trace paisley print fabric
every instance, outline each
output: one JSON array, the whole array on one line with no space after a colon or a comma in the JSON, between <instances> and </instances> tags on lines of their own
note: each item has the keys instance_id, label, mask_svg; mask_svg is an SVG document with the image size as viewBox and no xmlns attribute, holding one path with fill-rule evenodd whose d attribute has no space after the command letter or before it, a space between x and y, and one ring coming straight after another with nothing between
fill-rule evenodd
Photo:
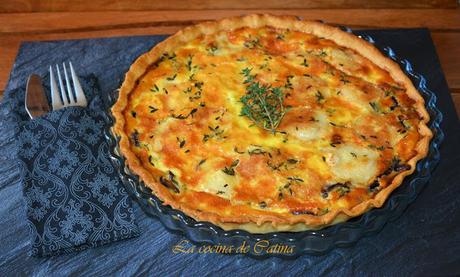
<instances>
[{"instance_id":1,"label":"paisley print fabric","mask_svg":"<svg viewBox=\"0 0 460 277\"><path fill-rule=\"evenodd\" d=\"M103 102L97 96L97 83L94 77L82 79L82 84L87 95L91 100L88 108L72 107L52 112L36 119L25 121L20 126L18 142L18 155L23 174L24 197L27 208L27 215L33 239L31 255L45 256L71 252L139 235L139 231L134 216L130 199L117 175L117 171L110 162L108 154L109 149L102 133L106 119L100 111L103 110ZM17 116L23 118L22 110ZM18 99L18 105L22 101Z\"/></svg>"}]
</instances>

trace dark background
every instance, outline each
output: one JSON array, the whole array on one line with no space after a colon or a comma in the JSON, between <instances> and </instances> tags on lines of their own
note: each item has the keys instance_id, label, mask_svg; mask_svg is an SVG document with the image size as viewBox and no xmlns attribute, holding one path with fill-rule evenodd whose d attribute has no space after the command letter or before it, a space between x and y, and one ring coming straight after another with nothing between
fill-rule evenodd
<instances>
[{"instance_id":1,"label":"dark background","mask_svg":"<svg viewBox=\"0 0 460 277\"><path fill-rule=\"evenodd\" d=\"M304 256L288 261L277 258L258 260L243 256L230 256L215 254L173 254L171 248L185 237L169 233L157 220L147 217L136 204L135 212L143 233L140 237L77 253L43 259L28 257L30 244L22 199L22 188L16 163L14 143L16 123L10 115L11 90L24 86L28 75L33 72L45 75L49 64L71 60L80 75L97 74L103 93L117 88L129 66L135 58L161 40L165 36L134 37L86 40L24 43L20 49L0 109L0 227L0 274L11 275L15 273L46 275L89 274L93 275L136 274L148 273L161 276L174 275L216 275L239 274L260 276L269 275L295 275L299 274L314 275L386 275L391 276L460 274L460 126L429 32L424 29L406 30L390 30L362 31L374 38L378 44L391 46L400 57L407 58L414 66L415 70L427 78L429 88L438 95L438 106L444 115L442 127L446 137L441 147L441 161L428 184L400 218L387 224L378 234L362 239L353 247L334 250L323 256Z\"/></svg>"}]
</instances>

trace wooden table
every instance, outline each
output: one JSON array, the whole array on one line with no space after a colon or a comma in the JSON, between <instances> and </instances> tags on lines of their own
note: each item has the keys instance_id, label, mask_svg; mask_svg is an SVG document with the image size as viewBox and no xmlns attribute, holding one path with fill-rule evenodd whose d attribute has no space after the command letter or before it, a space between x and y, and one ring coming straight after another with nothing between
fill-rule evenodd
<instances>
[{"instance_id":1,"label":"wooden table","mask_svg":"<svg viewBox=\"0 0 460 277\"><path fill-rule=\"evenodd\" d=\"M80 0L71 2L54 0L43 1L31 0L3 0L0 9L0 96L2 95L21 41L42 40L54 40L152 34L171 34L188 25L207 20L252 13L290 14L300 16L306 19L320 19L332 24L340 24L355 28L403 28L426 27L430 29L458 114L460 115L460 10L458 2L454 0L386 1L380 0L373 1L357 0L335 1L302 0L279 1L274 0L256 1L231 0L221 1L200 0L184 1L176 0L158 1L134 1L124 0L111 3L101 0L86 1ZM180 10L177 8L190 8Z\"/></svg>"}]
</instances>

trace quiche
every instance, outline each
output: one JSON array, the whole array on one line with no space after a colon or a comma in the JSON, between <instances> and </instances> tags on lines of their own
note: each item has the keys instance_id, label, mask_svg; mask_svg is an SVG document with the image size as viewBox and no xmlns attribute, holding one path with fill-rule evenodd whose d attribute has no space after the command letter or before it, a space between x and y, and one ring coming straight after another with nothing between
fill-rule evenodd
<instances>
[{"instance_id":1,"label":"quiche","mask_svg":"<svg viewBox=\"0 0 460 277\"><path fill-rule=\"evenodd\" d=\"M137 59L127 72L116 102L112 109L115 120L112 130L119 139L120 154L126 158L127 165L163 203L181 211L199 221L208 221L226 230L241 229L254 233L285 231L294 232L325 227L362 214L371 209L381 207L394 189L401 185L404 178L413 173L417 162L426 155L432 133L427 126L429 119L422 97L396 63L383 55L369 43L337 28L317 22L300 20L291 16L250 15L190 26L171 36Z\"/></svg>"}]
</instances>

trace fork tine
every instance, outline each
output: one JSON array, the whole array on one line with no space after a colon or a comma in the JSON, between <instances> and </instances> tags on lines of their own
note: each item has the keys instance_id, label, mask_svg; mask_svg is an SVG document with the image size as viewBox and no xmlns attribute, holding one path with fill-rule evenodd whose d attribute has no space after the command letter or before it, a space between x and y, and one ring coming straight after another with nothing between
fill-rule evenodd
<instances>
[{"instance_id":1,"label":"fork tine","mask_svg":"<svg viewBox=\"0 0 460 277\"><path fill-rule=\"evenodd\" d=\"M57 110L61 108L63 104L60 97L58 88L57 86L55 77L53 71L51 64L49 68L50 76L50 84L51 94L52 106L53 110Z\"/></svg>"},{"instance_id":2,"label":"fork tine","mask_svg":"<svg viewBox=\"0 0 460 277\"><path fill-rule=\"evenodd\" d=\"M71 84L69 79L68 76L66 68L65 63L63 63L63 67L65 79L66 86L68 98L69 100L69 104L75 104L76 100L74 96L73 96Z\"/></svg>"},{"instance_id":3,"label":"fork tine","mask_svg":"<svg viewBox=\"0 0 460 277\"><path fill-rule=\"evenodd\" d=\"M68 97L65 88L64 90L63 82L61 76L60 69L59 71L59 67L56 63L56 69L58 77L59 82L60 92L62 100L64 106L71 102L70 101Z\"/></svg>"},{"instance_id":4,"label":"fork tine","mask_svg":"<svg viewBox=\"0 0 460 277\"><path fill-rule=\"evenodd\" d=\"M88 105L87 104L87 101L81 86L77 75L75 72L75 71L71 62L69 62L72 80L74 85L74 90L77 104L84 106Z\"/></svg>"}]
</instances>

